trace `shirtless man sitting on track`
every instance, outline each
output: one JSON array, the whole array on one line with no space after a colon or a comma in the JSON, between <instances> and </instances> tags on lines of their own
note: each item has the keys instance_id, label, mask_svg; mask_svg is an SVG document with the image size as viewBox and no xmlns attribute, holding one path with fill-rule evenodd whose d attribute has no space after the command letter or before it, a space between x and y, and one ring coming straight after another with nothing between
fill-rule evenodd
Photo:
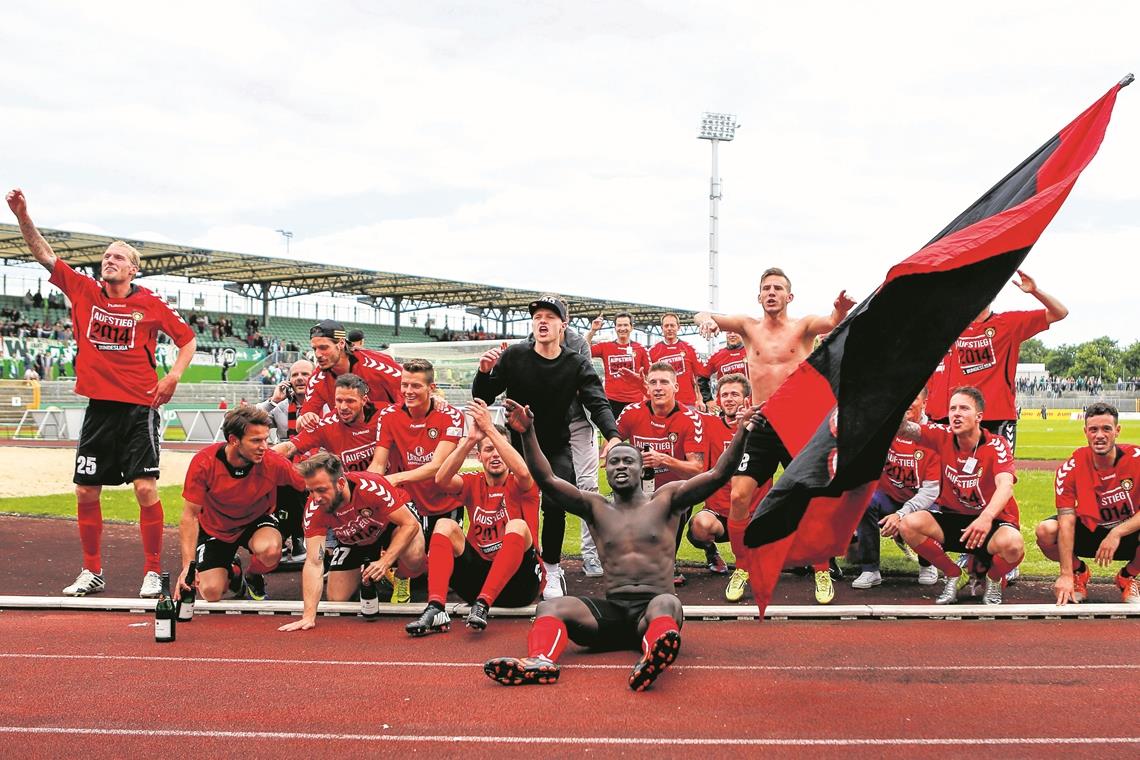
<instances>
[{"instance_id":1,"label":"shirtless man sitting on track","mask_svg":"<svg viewBox=\"0 0 1140 760\"><path fill-rule=\"evenodd\" d=\"M842 321L855 302L842 291L835 300L832 313L826 317L810 315L795 319L788 315L787 308L794 297L788 276L780 268L768 268L761 276L758 300L765 312L758 318L746 315L727 315L699 312L694 319L704 337L710 338L722 330L734 332L742 337L746 351L748 375L752 388L752 404L762 405L811 352L816 337L830 332ZM778 465L787 466L791 458L774 430L765 419L749 435L740 473L733 478L728 527L730 543L740 569L743 558L747 556L743 538L755 490L773 476ZM817 567L817 584L821 581Z\"/></svg>"},{"instance_id":2,"label":"shirtless man sitting on track","mask_svg":"<svg viewBox=\"0 0 1140 760\"><path fill-rule=\"evenodd\" d=\"M534 434L531 410L506 398L510 426L521 434L531 474L545 494L555 495L567 510L586 521L596 540L606 583L606 598L564 597L540 603L528 639L528 657L522 658L503 657L489 660L483 668L489 677L505 685L556 683L560 673L556 660L570 640L593 649L642 649L643 655L630 674L629 687L635 691L645 690L679 655L683 608L673 589L674 538L680 516L727 484L741 459L747 434L761 420L756 406L741 409L743 423L713 469L687 480L668 483L649 496L641 490L642 452L625 442L612 445L605 456L606 475L613 490L612 501L594 492L583 491L555 475Z\"/></svg>"}]
</instances>

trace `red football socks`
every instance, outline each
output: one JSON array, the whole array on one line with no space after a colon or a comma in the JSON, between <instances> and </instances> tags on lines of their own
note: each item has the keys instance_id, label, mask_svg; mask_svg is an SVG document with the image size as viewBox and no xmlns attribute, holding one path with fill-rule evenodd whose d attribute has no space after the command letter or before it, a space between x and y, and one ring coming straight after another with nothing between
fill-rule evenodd
<instances>
[{"instance_id":1,"label":"red football socks","mask_svg":"<svg viewBox=\"0 0 1140 760\"><path fill-rule=\"evenodd\" d=\"M146 507L140 506L140 531L144 557L144 572L161 572L161 555L163 539L163 529L164 511L160 500Z\"/></svg>"},{"instance_id":2,"label":"red football socks","mask_svg":"<svg viewBox=\"0 0 1140 760\"><path fill-rule=\"evenodd\" d=\"M446 535L439 533L433 533L430 540L428 555L428 601L437 603L441 606L445 605L451 575L454 569L455 560L451 541Z\"/></svg>"},{"instance_id":3,"label":"red football socks","mask_svg":"<svg viewBox=\"0 0 1140 760\"><path fill-rule=\"evenodd\" d=\"M101 540L103 525L100 500L88 502L77 502L77 509L78 524L83 555L83 567L95 574L101 574Z\"/></svg>"},{"instance_id":4,"label":"red football socks","mask_svg":"<svg viewBox=\"0 0 1140 760\"><path fill-rule=\"evenodd\" d=\"M961 575L962 570L945 552L940 544L928 537L915 550L917 554L925 559L940 570L948 577L956 578Z\"/></svg>"},{"instance_id":5,"label":"red football socks","mask_svg":"<svg viewBox=\"0 0 1140 760\"><path fill-rule=\"evenodd\" d=\"M521 534L508 532L504 537L501 548L494 556L488 575L477 598L484 600L488 605L492 605L521 564L522 558L526 548L526 541Z\"/></svg>"},{"instance_id":6,"label":"red football socks","mask_svg":"<svg viewBox=\"0 0 1140 760\"><path fill-rule=\"evenodd\" d=\"M650 621L642 640L642 648L643 654L647 654L650 648L662 635L669 631L679 631L676 621L670 615L663 615Z\"/></svg>"},{"instance_id":7,"label":"red football socks","mask_svg":"<svg viewBox=\"0 0 1140 760\"><path fill-rule=\"evenodd\" d=\"M748 519L735 520L730 518L727 522L730 546L735 556L735 564L737 569L749 571L749 550L744 543L744 533L749 523Z\"/></svg>"},{"instance_id":8,"label":"red football socks","mask_svg":"<svg viewBox=\"0 0 1140 760\"><path fill-rule=\"evenodd\" d=\"M1020 557L1017 562L1013 563L1008 562L999 556L992 557L992 564L986 576L993 580L998 580L1002 579L1020 563L1021 559Z\"/></svg>"},{"instance_id":9,"label":"red football socks","mask_svg":"<svg viewBox=\"0 0 1140 760\"><path fill-rule=\"evenodd\" d=\"M536 619L528 635L528 657L543 656L552 661L556 661L565 649L568 642L568 635L566 627L561 619L549 615L544 615Z\"/></svg>"}]
</instances>

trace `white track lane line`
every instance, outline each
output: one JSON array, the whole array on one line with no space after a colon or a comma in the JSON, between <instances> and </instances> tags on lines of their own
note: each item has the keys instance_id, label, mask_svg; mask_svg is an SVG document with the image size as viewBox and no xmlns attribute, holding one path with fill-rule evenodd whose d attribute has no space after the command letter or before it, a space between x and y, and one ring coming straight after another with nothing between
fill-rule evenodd
<instances>
[{"instance_id":1,"label":"white track lane line","mask_svg":"<svg viewBox=\"0 0 1140 760\"><path fill-rule=\"evenodd\" d=\"M88 655L0 652L0 659L132 661L139 662L176 662L182 664L263 664L271 665L372 667L377 668L482 668L483 662L385 661L351 660L314 660L267 658L182 657L111 655L94 654ZM1023 671L1029 672L1044 671L1057 672L1057 666L1053 664L1006 665L1002 664L971 665L871 665L841 666L819 665L712 665L679 663L671 666L670 670L690 670L768 672L866 672ZM1089 671L1110 670L1140 670L1140 664L1134 662L1114 664L1066 664L1065 670ZM628 670L629 664L559 664L565 670Z\"/></svg>"},{"instance_id":2,"label":"white track lane line","mask_svg":"<svg viewBox=\"0 0 1140 760\"><path fill-rule=\"evenodd\" d=\"M715 738L654 737L462 736L241 731L218 731L162 729L111 729L84 727L46 726L34 727L0 726L0 734L26 734L115 737L144 737L302 741L440 742L454 742L472 744L543 745L559 744L629 746L743 746L798 747L821 746L834 747L877 746L979 746L990 745L1013 746L1050 745L1117 745L1140 744L1140 737L1043 737L863 738Z\"/></svg>"}]
</instances>

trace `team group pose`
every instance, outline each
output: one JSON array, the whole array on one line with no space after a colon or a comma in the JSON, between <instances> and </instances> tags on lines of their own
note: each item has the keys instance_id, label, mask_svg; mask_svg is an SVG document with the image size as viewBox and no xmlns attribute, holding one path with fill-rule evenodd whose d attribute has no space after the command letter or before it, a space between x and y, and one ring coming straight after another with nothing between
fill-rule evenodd
<instances>
[{"instance_id":1,"label":"team group pose","mask_svg":"<svg viewBox=\"0 0 1140 760\"><path fill-rule=\"evenodd\" d=\"M555 683L559 657L570 641L590 649L634 649L642 652L628 679L632 690L646 689L678 656L684 615L674 589L686 580L675 560L685 530L713 573L729 575L726 599L743 600L750 579L743 531L788 453L761 406L855 304L842 290L828 315L791 317L792 281L781 269L771 267L759 280L760 316L698 313L694 323L707 338L725 331L726 344L703 364L690 344L678 338L678 316L662 317L662 341L647 349L632 340L633 316L614 316L615 340L593 343L606 320L597 317L583 339L569 331L565 301L545 295L530 305L532 337L483 354L465 410L439 396L433 364L420 358L397 363L390 355L353 345L339 321L321 319L310 331L311 362L299 359L265 403L229 410L222 425L223 440L196 453L186 475L179 532L182 563L177 588L186 591L191 565L198 594L212 602L230 593L256 600L268 598L266 577L284 558L302 563L303 614L280 631L315 629L319 600L349 601L387 580L395 603L410 601L410 580L426 575L427 605L405 628L412 638L448 632L450 592L467 603L466 628L477 633L488 627L493 607L524 607L540 599L524 656L488 660L486 675L505 685ZM966 580L983 587L982 602L999 605L1025 554L1016 499L1014 370L1021 342L1068 315L1067 309L1021 271L1014 285L1041 302L1037 311L998 313L986 308L954 343L901 423L858 535L858 590L880 585L879 541L891 538L920 558L919 585L943 584L936 603L955 604ZM142 267L138 251L123 242L112 243L101 256L99 281L81 274L59 259L32 222L21 190L6 195L31 254L70 300L78 351L76 392L89 398L73 471L83 569L63 593L80 596L103 591L101 486L131 482L139 506L144 598L158 595L164 509L157 496L159 408L169 401L196 348L193 331L163 299L132 282ZM1123 563L1115 579L1123 603L1140 604L1140 515L1136 509L1140 447L1123 442L1117 408L1096 402L1083 413L1086 442L1055 472L1056 515L1035 526L1037 545L1057 565L1056 604L1088 600L1090 564ZM581 517L588 575L604 577L604 597L569 596L560 564L566 511ZM160 380L153 359L160 330L178 347L178 358ZM826 563L816 566L816 601L827 603L836 595ZM596 484L597 432L606 443L600 454L612 496L599 495ZM509 426L496 426L490 405L500 400ZM729 543L737 562L731 569L716 547ZM464 472L469 455L480 468ZM600 378L588 358L601 359Z\"/></svg>"}]
</instances>

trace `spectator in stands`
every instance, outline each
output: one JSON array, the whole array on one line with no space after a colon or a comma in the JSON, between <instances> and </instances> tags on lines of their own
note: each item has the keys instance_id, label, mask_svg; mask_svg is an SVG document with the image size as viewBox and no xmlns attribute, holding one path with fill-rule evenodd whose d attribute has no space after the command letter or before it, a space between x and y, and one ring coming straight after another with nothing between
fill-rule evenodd
<instances>
[{"instance_id":1,"label":"spectator in stands","mask_svg":"<svg viewBox=\"0 0 1140 760\"><path fill-rule=\"evenodd\" d=\"M44 300L41 292L38 290L33 296L33 300L32 304L34 308L39 309L43 309Z\"/></svg>"},{"instance_id":2,"label":"spectator in stands","mask_svg":"<svg viewBox=\"0 0 1140 760\"><path fill-rule=\"evenodd\" d=\"M1015 450L1016 424L1014 381L1021 343L1068 316L1068 309L1054 297L1039 290L1034 279L1018 269L1019 280L1013 280L1016 286L1039 301L1044 308L1032 311L995 313L988 305L966 329L943 359L928 384L927 413L935 423L947 422L949 402L953 389L968 385L979 388L986 401L986 416L981 425L984 429L1002 436L1009 442L1011 450Z\"/></svg>"},{"instance_id":3,"label":"spectator in stands","mask_svg":"<svg viewBox=\"0 0 1140 760\"><path fill-rule=\"evenodd\" d=\"M534 429L539 445L557 476L571 483L576 482L568 420L572 403L577 400L589 411L591 417L611 444L618 441L617 428L600 381L589 360L581 354L562 348L562 340L568 317L565 305L557 296L544 295L529 304L534 342L525 341L509 347L504 344L483 354L472 387L472 395L490 404L503 391L520 404L529 405L534 415ZM560 561L565 529L565 512L562 503L555 498L543 498L544 520L540 542L547 579L543 594L546 600L564 596L563 575ZM516 447L521 450L521 441L515 441Z\"/></svg>"},{"instance_id":4,"label":"spectator in stands","mask_svg":"<svg viewBox=\"0 0 1140 760\"><path fill-rule=\"evenodd\" d=\"M355 328L347 332L346 340L349 346L354 349L360 348L364 348L365 337L363 331L357 328Z\"/></svg>"},{"instance_id":5,"label":"spectator in stands","mask_svg":"<svg viewBox=\"0 0 1140 760\"><path fill-rule=\"evenodd\" d=\"M225 397L221 397L217 408L220 410L224 410L228 409L228 405L227 401Z\"/></svg>"}]
</instances>

